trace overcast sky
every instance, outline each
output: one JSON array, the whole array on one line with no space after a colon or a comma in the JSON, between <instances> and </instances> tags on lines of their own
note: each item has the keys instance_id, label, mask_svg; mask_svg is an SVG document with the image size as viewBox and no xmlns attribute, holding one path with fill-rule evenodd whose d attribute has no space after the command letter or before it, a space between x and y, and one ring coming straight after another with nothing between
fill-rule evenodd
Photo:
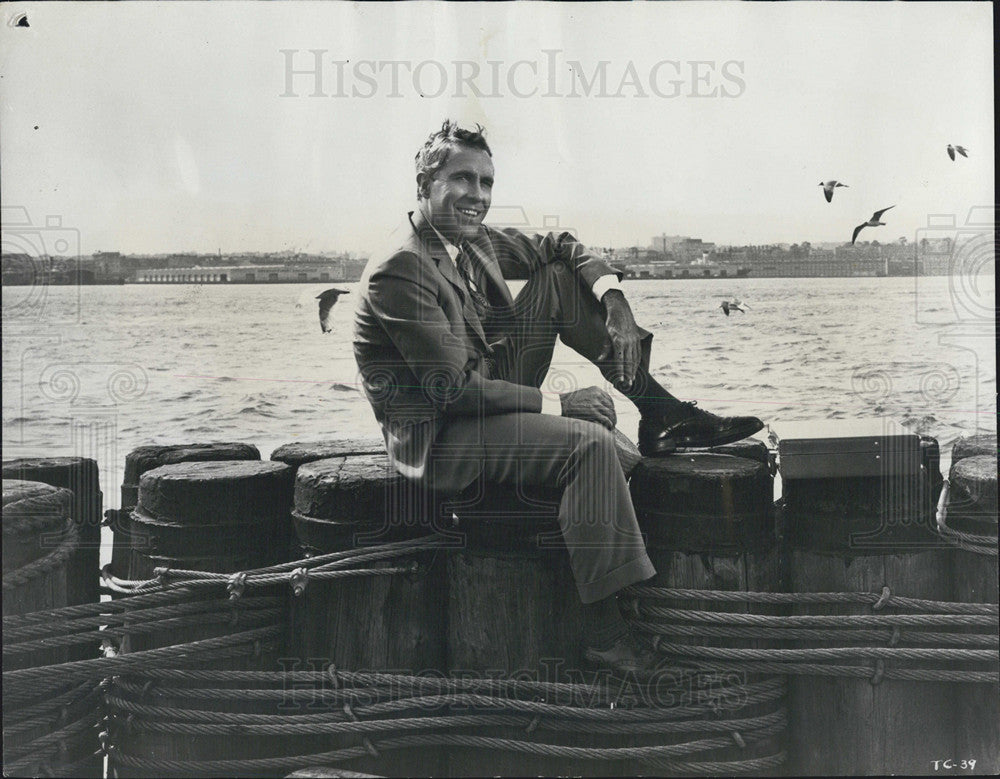
<instances>
[{"instance_id":1,"label":"overcast sky","mask_svg":"<svg viewBox=\"0 0 1000 779\"><path fill-rule=\"evenodd\" d=\"M372 251L414 203L413 153L445 116L486 125L497 171L493 205L523 208L532 227L568 226L591 245L646 245L655 234L686 234L725 244L849 240L853 227L877 209L896 204L884 228L865 236L885 241L914 237L931 214L955 214L961 224L970 208L994 202L992 9L989 3L501 3L230 3L3 4L0 8L0 169L4 206L25 206L37 225L53 214L80 233L81 251ZM831 177L849 184L827 205L817 184ZM948 160L948 142L968 147L969 159ZM318 49L323 83L309 72L289 77L288 67L308 72L314 65ZM11 27L11 18L26 11L30 28ZM502 221L520 212L495 208Z\"/></svg>"}]
</instances>

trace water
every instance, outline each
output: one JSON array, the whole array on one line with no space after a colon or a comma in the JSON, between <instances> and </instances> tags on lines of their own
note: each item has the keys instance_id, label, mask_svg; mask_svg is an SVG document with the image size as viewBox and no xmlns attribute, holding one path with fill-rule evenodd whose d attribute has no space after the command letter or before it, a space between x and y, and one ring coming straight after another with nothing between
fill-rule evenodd
<instances>
[{"instance_id":1,"label":"water","mask_svg":"<svg viewBox=\"0 0 1000 779\"><path fill-rule=\"evenodd\" d=\"M350 343L353 297L343 297L334 309L334 333L321 334L314 296L327 285L98 286L3 289L3 457L80 454L98 460L106 507L118 507L124 456L138 444L238 441L256 444L265 459L276 446L297 440L378 435L374 416L360 391ZM718 413L754 414L780 429L781 421L888 417L919 433L937 437L945 454L956 436L996 429L996 386L993 276L955 282L949 278L668 280L624 282L637 320L654 332L652 371L673 393ZM561 344L543 391L606 383L596 370ZM620 428L634 439L639 417L626 399L616 396ZM748 312L724 317L718 302L734 294L750 305Z\"/></svg>"}]
</instances>

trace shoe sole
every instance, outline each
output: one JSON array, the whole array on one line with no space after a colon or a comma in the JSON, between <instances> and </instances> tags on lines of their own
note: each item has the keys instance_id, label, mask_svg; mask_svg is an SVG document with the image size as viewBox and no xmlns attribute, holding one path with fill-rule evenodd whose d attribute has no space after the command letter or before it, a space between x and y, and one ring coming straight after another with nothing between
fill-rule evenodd
<instances>
[{"instance_id":1,"label":"shoe sole","mask_svg":"<svg viewBox=\"0 0 1000 779\"><path fill-rule=\"evenodd\" d=\"M726 435L722 435L714 439L710 443L700 442L696 443L686 442L680 442L675 439L667 438L656 442L652 447L653 451L647 454L641 450L645 447L640 447L640 452L644 456L654 456L672 454L679 448L709 448L729 444L746 438L763 429L764 423L749 424Z\"/></svg>"}]
</instances>

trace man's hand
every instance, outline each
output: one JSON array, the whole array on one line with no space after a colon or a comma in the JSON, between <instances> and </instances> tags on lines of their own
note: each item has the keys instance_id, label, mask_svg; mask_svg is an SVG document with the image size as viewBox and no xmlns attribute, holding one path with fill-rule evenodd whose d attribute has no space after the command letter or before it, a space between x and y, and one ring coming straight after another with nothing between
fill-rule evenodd
<instances>
[{"instance_id":1,"label":"man's hand","mask_svg":"<svg viewBox=\"0 0 1000 779\"><path fill-rule=\"evenodd\" d=\"M562 416L575 418L598 423L613 431L617 420L613 401L609 394L595 386L560 394Z\"/></svg>"},{"instance_id":2,"label":"man's hand","mask_svg":"<svg viewBox=\"0 0 1000 779\"><path fill-rule=\"evenodd\" d=\"M607 291L602 298L606 311L606 326L611 342L610 346L598 359L613 361L612 382L616 389L623 392L631 388L640 362L641 351L640 347L641 339L640 332L627 301L620 290L613 289Z\"/></svg>"}]
</instances>

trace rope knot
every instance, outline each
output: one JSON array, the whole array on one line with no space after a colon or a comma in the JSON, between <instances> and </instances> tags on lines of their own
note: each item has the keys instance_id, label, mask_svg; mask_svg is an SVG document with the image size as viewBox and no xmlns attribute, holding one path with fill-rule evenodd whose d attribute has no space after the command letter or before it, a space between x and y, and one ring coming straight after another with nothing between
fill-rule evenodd
<instances>
[{"instance_id":1,"label":"rope knot","mask_svg":"<svg viewBox=\"0 0 1000 779\"><path fill-rule=\"evenodd\" d=\"M247 576L246 572L238 572L231 575L227 582L227 589L231 600L239 599L243 594L246 587Z\"/></svg>"},{"instance_id":2,"label":"rope knot","mask_svg":"<svg viewBox=\"0 0 1000 779\"><path fill-rule=\"evenodd\" d=\"M308 582L308 569L304 567L300 567L291 572L290 583L294 597L300 597L304 592Z\"/></svg>"},{"instance_id":3,"label":"rope knot","mask_svg":"<svg viewBox=\"0 0 1000 779\"><path fill-rule=\"evenodd\" d=\"M102 655L106 658L113 658L117 656L118 652L116 647L110 638L102 638L100 648Z\"/></svg>"},{"instance_id":4,"label":"rope knot","mask_svg":"<svg viewBox=\"0 0 1000 779\"><path fill-rule=\"evenodd\" d=\"M879 658L876 661L875 673L869 681L874 687L881 683L884 677L885 664L883 659Z\"/></svg>"},{"instance_id":5,"label":"rope knot","mask_svg":"<svg viewBox=\"0 0 1000 779\"><path fill-rule=\"evenodd\" d=\"M889 586L884 586L880 596L872 607L873 611L878 611L882 609L891 598L891 592Z\"/></svg>"}]
</instances>

